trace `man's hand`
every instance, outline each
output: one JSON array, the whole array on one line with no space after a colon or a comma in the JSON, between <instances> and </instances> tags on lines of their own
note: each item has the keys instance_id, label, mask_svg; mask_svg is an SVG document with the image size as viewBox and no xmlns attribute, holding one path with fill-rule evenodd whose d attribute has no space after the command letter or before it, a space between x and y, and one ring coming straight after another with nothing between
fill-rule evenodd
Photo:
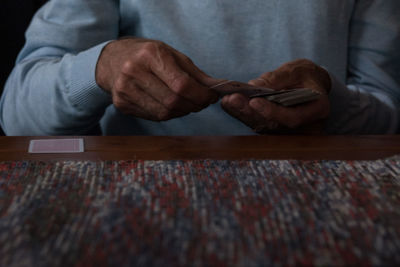
<instances>
[{"instance_id":1,"label":"man's hand","mask_svg":"<svg viewBox=\"0 0 400 267\"><path fill-rule=\"evenodd\" d=\"M189 58L162 42L144 39L127 38L111 42L102 51L96 67L96 81L101 88L111 93L114 106L124 113L149 120L160 121L167 120L201 110L218 100L217 94L207 87L220 81L208 76L195 66Z\"/></svg>"},{"instance_id":2,"label":"man's hand","mask_svg":"<svg viewBox=\"0 0 400 267\"><path fill-rule=\"evenodd\" d=\"M263 74L258 78L249 82L249 84L281 90L299 88L309 88L323 93L318 100L291 107L284 107L269 101L261 97L250 99L240 94L233 94L224 97L222 101L222 107L231 115L235 117L259 133L278 132L284 132L284 133L296 131L301 132L310 132L307 127L328 117L330 110L329 100L327 95L330 90L331 82L329 75L327 71L308 60L300 59L283 65L273 72L268 72Z\"/></svg>"}]
</instances>

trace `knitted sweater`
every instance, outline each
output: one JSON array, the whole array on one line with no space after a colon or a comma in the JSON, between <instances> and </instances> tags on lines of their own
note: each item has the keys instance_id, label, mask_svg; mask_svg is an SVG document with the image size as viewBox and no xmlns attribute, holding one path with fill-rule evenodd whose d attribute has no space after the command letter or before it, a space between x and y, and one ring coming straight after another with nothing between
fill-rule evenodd
<instances>
[{"instance_id":1,"label":"knitted sweater","mask_svg":"<svg viewBox=\"0 0 400 267\"><path fill-rule=\"evenodd\" d=\"M332 78L332 89L330 93L331 113L325 125L326 132L333 134L342 133L393 133L397 131L399 122L400 82L400 0L246 0L118 0L51 0L38 11L26 33L26 44L20 53L13 71L8 80L1 100L0 122L7 135L50 135L91 134L100 128L105 135L242 135L253 134L252 130L223 111L218 102L199 112L164 122L153 122L121 114L112 104L111 96L100 88L95 82L95 68L100 53L106 42L128 35L160 40L185 54L206 73L216 78L224 78L246 82L289 61L300 58L307 58L327 69Z\"/></svg>"}]
</instances>

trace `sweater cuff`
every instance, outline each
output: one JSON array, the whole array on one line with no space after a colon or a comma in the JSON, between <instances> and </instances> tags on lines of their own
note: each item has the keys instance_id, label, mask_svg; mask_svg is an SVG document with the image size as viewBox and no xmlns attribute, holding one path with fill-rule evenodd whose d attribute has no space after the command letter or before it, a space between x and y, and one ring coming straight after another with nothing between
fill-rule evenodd
<instances>
[{"instance_id":1,"label":"sweater cuff","mask_svg":"<svg viewBox=\"0 0 400 267\"><path fill-rule=\"evenodd\" d=\"M341 83L337 79L334 75L330 74L331 82L331 92L330 90L329 96L331 107L331 113L334 114L340 114L341 112L345 112L348 105L349 90L348 89L346 85Z\"/></svg>"},{"instance_id":2,"label":"sweater cuff","mask_svg":"<svg viewBox=\"0 0 400 267\"><path fill-rule=\"evenodd\" d=\"M346 116L350 102L349 98L350 96L349 91L346 85L342 83L333 75L329 73L331 80L331 89L329 93L330 109L330 115L328 119L325 124L325 131L328 133L334 133L338 132L339 122L340 119Z\"/></svg>"},{"instance_id":3,"label":"sweater cuff","mask_svg":"<svg viewBox=\"0 0 400 267\"><path fill-rule=\"evenodd\" d=\"M80 53L75 56L70 67L69 90L69 96L71 101L78 109L87 111L91 113L96 112L103 112L106 107L112 103L111 95L98 86L95 77L96 67L98 59L103 49L109 42L105 42L101 44Z\"/></svg>"}]
</instances>

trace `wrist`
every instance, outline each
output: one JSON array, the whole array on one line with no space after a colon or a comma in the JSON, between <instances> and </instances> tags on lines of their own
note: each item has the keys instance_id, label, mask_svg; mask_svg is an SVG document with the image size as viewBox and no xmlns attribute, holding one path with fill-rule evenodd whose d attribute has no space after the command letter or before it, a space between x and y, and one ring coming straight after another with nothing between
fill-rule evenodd
<instances>
[{"instance_id":1,"label":"wrist","mask_svg":"<svg viewBox=\"0 0 400 267\"><path fill-rule=\"evenodd\" d=\"M103 48L98 59L96 66L95 75L95 79L98 86L104 90L108 92L111 92L112 85L110 81L112 80L111 78L112 70L111 65L111 61L110 52L109 54L110 46L116 41L112 41L103 47Z\"/></svg>"}]
</instances>

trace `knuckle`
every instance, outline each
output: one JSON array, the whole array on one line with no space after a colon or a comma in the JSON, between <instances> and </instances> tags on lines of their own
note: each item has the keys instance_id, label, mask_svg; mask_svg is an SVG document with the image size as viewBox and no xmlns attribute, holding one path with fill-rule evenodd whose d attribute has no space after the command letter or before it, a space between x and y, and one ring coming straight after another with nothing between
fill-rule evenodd
<instances>
[{"instance_id":1,"label":"knuckle","mask_svg":"<svg viewBox=\"0 0 400 267\"><path fill-rule=\"evenodd\" d=\"M169 56L168 55L168 50L165 44L159 41L153 41L149 42L143 43L140 49L136 52L135 58L136 58L135 62L140 65L143 66L151 66L159 68L163 68L164 66L164 59Z\"/></svg>"},{"instance_id":2,"label":"knuckle","mask_svg":"<svg viewBox=\"0 0 400 267\"><path fill-rule=\"evenodd\" d=\"M180 101L178 100L180 100L179 96L175 95L170 96L165 98L164 97L163 104L166 108L171 110L177 107Z\"/></svg>"},{"instance_id":3,"label":"knuckle","mask_svg":"<svg viewBox=\"0 0 400 267\"><path fill-rule=\"evenodd\" d=\"M148 41L150 42L145 42L142 46L139 53L145 58L152 57L156 54L164 50L164 45L162 42L158 41Z\"/></svg>"},{"instance_id":4,"label":"knuckle","mask_svg":"<svg viewBox=\"0 0 400 267\"><path fill-rule=\"evenodd\" d=\"M271 77L275 75L275 72L269 71L271 72L266 72L262 74L259 78L259 79L264 81L269 79Z\"/></svg>"},{"instance_id":5,"label":"knuckle","mask_svg":"<svg viewBox=\"0 0 400 267\"><path fill-rule=\"evenodd\" d=\"M154 54L151 50L146 47L148 45L144 45L143 47L136 52L137 61L140 62L146 62L150 60Z\"/></svg>"},{"instance_id":6,"label":"knuckle","mask_svg":"<svg viewBox=\"0 0 400 267\"><path fill-rule=\"evenodd\" d=\"M161 41L157 40L153 40L146 43L148 44L150 48L154 48L156 50L161 49L165 47L165 44Z\"/></svg>"},{"instance_id":7,"label":"knuckle","mask_svg":"<svg viewBox=\"0 0 400 267\"><path fill-rule=\"evenodd\" d=\"M309 68L315 65L313 62L308 59L302 58L303 59L298 59L287 64L288 68L288 69L296 71L302 70L306 68Z\"/></svg>"},{"instance_id":8,"label":"knuckle","mask_svg":"<svg viewBox=\"0 0 400 267\"><path fill-rule=\"evenodd\" d=\"M301 58L297 60L297 63L302 64L313 64L311 63L313 62L308 59L305 58Z\"/></svg>"},{"instance_id":9,"label":"knuckle","mask_svg":"<svg viewBox=\"0 0 400 267\"><path fill-rule=\"evenodd\" d=\"M171 118L172 116L172 112L170 110L166 109L161 109L156 115L156 119L159 121L165 121Z\"/></svg>"},{"instance_id":10,"label":"knuckle","mask_svg":"<svg viewBox=\"0 0 400 267\"><path fill-rule=\"evenodd\" d=\"M125 107L125 101L121 98L117 96L113 97L113 103L116 108L120 110L123 110Z\"/></svg>"},{"instance_id":11,"label":"knuckle","mask_svg":"<svg viewBox=\"0 0 400 267\"><path fill-rule=\"evenodd\" d=\"M183 92L189 88L190 84L191 81L189 76L187 75L178 75L174 77L173 78L171 82L171 89L175 92L179 94Z\"/></svg>"},{"instance_id":12,"label":"knuckle","mask_svg":"<svg viewBox=\"0 0 400 267\"><path fill-rule=\"evenodd\" d=\"M310 60L305 58L302 58L295 60L289 63L289 65L294 66L292 67L301 66L307 66L314 65L314 63Z\"/></svg>"},{"instance_id":13,"label":"knuckle","mask_svg":"<svg viewBox=\"0 0 400 267\"><path fill-rule=\"evenodd\" d=\"M124 91L125 86L126 88L126 83L124 79L121 77L117 77L115 81L113 86L113 90L117 95Z\"/></svg>"},{"instance_id":14,"label":"knuckle","mask_svg":"<svg viewBox=\"0 0 400 267\"><path fill-rule=\"evenodd\" d=\"M129 74L133 72L135 68L135 63L131 60L126 60L122 63L121 68L121 72L127 74Z\"/></svg>"}]
</instances>

